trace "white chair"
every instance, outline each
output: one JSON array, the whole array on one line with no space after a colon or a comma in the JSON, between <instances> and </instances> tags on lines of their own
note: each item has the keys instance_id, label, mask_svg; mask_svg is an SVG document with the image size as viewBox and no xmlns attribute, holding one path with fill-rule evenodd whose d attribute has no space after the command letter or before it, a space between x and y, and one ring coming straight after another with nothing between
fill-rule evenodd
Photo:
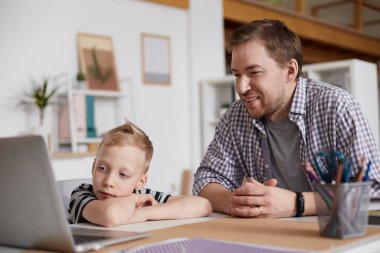
<instances>
[{"instance_id":1,"label":"white chair","mask_svg":"<svg viewBox=\"0 0 380 253\"><path fill-rule=\"evenodd\" d=\"M68 210L69 204L70 199L72 191L81 184L83 183L87 183L91 184L92 183L92 179L90 178L80 178L76 179L72 179L62 180L57 181L58 190L61 195L63 203L66 212Z\"/></svg>"}]
</instances>

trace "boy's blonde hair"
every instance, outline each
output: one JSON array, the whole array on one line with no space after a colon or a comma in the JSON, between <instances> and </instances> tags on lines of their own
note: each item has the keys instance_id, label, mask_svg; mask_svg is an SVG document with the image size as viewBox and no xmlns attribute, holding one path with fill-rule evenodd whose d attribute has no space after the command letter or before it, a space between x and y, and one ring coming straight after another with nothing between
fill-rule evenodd
<instances>
[{"instance_id":1,"label":"boy's blonde hair","mask_svg":"<svg viewBox=\"0 0 380 253\"><path fill-rule=\"evenodd\" d=\"M105 134L99 146L98 153L103 145L110 146L123 146L128 145L133 146L142 150L145 154L145 163L144 165L145 169L145 173L148 171L150 162L152 158L153 152L153 147L152 143L147 135L138 127L129 121L124 124L109 131Z\"/></svg>"}]
</instances>

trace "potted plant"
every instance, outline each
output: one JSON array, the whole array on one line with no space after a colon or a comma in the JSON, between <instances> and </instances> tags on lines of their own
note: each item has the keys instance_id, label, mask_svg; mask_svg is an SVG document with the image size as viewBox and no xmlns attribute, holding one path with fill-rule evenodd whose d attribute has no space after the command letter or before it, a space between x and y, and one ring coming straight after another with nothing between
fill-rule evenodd
<instances>
[{"instance_id":1,"label":"potted plant","mask_svg":"<svg viewBox=\"0 0 380 253\"><path fill-rule=\"evenodd\" d=\"M85 81L85 76L83 72L79 71L76 76L77 81Z\"/></svg>"},{"instance_id":2,"label":"potted plant","mask_svg":"<svg viewBox=\"0 0 380 253\"><path fill-rule=\"evenodd\" d=\"M42 83L43 84L39 84L33 80L34 86L31 91L27 94L27 98L25 102L29 104L33 104L38 107L39 111L39 123L41 128L43 126L44 118L44 113L47 106L52 103L52 99L58 89L58 87L49 90L48 83L49 83L48 79L45 78Z\"/></svg>"},{"instance_id":3,"label":"potted plant","mask_svg":"<svg viewBox=\"0 0 380 253\"><path fill-rule=\"evenodd\" d=\"M86 89L86 78L85 74L81 71L79 71L76 76L77 86L76 88L81 89Z\"/></svg>"}]
</instances>

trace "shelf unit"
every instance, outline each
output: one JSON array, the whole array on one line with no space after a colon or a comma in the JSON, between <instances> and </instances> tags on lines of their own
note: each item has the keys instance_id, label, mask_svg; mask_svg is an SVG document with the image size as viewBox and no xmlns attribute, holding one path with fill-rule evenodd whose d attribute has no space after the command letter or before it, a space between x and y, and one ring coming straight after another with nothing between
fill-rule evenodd
<instances>
[{"instance_id":1,"label":"shelf unit","mask_svg":"<svg viewBox=\"0 0 380 253\"><path fill-rule=\"evenodd\" d=\"M80 84L75 80L71 82L68 82L66 91L60 94L60 106L67 106L68 114L68 122L67 122L70 134L69 139L60 139L57 132L57 145L56 150L62 149L62 147L69 146L70 152L74 153L83 152L87 152L87 145L93 143L100 143L102 134L111 129L125 122L127 115L127 110L128 106L127 101L129 97L126 88L127 84L131 84L129 79L120 80L120 91L93 90L87 89L85 84ZM96 137L90 137L80 138L78 135L77 126L78 128L75 102L73 97L78 96L94 96L94 116L96 132ZM85 111L83 117L87 116Z\"/></svg>"},{"instance_id":2,"label":"shelf unit","mask_svg":"<svg viewBox=\"0 0 380 253\"><path fill-rule=\"evenodd\" d=\"M310 78L330 83L338 86L350 92L360 104L363 111L368 120L374 136L377 146L379 146L380 139L379 118L379 107L378 86L376 64L354 59L348 60L306 65L303 66L303 72ZM237 96L234 90L234 78L231 74L224 77L205 80L201 82L201 107L201 137L202 153L205 153L209 144L213 138L216 125L220 118L220 108L225 103L231 103Z\"/></svg>"},{"instance_id":3,"label":"shelf unit","mask_svg":"<svg viewBox=\"0 0 380 253\"><path fill-rule=\"evenodd\" d=\"M356 59L348 60L305 65L303 68L303 72L309 77L313 79L329 83L340 87L351 93L359 103L365 116L366 116L374 136L375 141L378 147L380 142L379 113L379 101L378 90L377 69L376 64Z\"/></svg>"},{"instance_id":4,"label":"shelf unit","mask_svg":"<svg viewBox=\"0 0 380 253\"><path fill-rule=\"evenodd\" d=\"M209 79L201 81L200 86L201 84L201 122L202 126L201 133L202 143L201 141L202 149L202 153L205 153L209 144L214 136L215 128L218 122L223 111L223 105L227 104L231 104L238 96L234 89L234 84L235 76L229 75L221 78Z\"/></svg>"}]
</instances>

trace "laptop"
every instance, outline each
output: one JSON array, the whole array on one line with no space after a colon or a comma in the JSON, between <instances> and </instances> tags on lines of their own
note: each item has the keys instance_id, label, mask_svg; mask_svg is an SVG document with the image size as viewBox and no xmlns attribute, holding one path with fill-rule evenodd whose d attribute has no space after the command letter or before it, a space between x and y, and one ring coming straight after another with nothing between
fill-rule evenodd
<instances>
[{"instance_id":1,"label":"laptop","mask_svg":"<svg viewBox=\"0 0 380 253\"><path fill-rule=\"evenodd\" d=\"M67 221L64 207L57 186L45 142L41 136L25 136L21 137L0 138L0 238L0 245L22 248L29 248L53 251L79 252L101 248L105 246L146 237L149 233L141 232L115 231L111 230L83 228L70 226ZM86 241L81 243L78 241Z\"/></svg>"}]
</instances>

